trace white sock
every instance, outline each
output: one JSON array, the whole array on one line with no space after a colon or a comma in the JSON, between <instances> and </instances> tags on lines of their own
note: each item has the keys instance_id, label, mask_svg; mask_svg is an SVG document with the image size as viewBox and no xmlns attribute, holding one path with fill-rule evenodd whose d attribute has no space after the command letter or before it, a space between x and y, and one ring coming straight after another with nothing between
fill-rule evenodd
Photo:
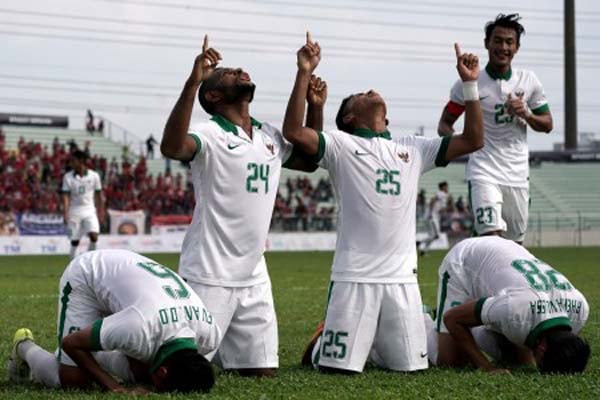
<instances>
[{"instance_id":1,"label":"white sock","mask_svg":"<svg viewBox=\"0 0 600 400\"><path fill-rule=\"evenodd\" d=\"M130 383L135 383L135 378L130 368L128 359L123 353L116 351L101 351L94 354L95 359L103 370L125 382Z\"/></svg>"},{"instance_id":2,"label":"white sock","mask_svg":"<svg viewBox=\"0 0 600 400\"><path fill-rule=\"evenodd\" d=\"M19 344L17 348L18 355L29 365L31 372L31 377L33 381L44 385L51 388L60 388L59 369L59 363L55 355L45 350L32 341L26 340Z\"/></svg>"},{"instance_id":3,"label":"white sock","mask_svg":"<svg viewBox=\"0 0 600 400\"><path fill-rule=\"evenodd\" d=\"M70 251L69 253L70 259L76 258L75 257L77 250L77 246L72 246L70 247Z\"/></svg>"},{"instance_id":4,"label":"white sock","mask_svg":"<svg viewBox=\"0 0 600 400\"><path fill-rule=\"evenodd\" d=\"M98 243L90 241L88 248L88 251L91 251L96 250L97 244Z\"/></svg>"},{"instance_id":5,"label":"white sock","mask_svg":"<svg viewBox=\"0 0 600 400\"><path fill-rule=\"evenodd\" d=\"M424 318L426 330L427 338L427 351L429 360L432 365L437 365L438 349L438 333L435 329L435 325L434 321L430 315L424 312Z\"/></svg>"}]
</instances>

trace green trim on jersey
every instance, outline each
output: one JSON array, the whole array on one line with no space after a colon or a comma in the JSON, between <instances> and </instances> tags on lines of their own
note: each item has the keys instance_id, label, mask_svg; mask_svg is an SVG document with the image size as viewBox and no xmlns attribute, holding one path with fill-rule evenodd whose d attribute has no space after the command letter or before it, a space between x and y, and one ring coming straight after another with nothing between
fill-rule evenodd
<instances>
[{"instance_id":1,"label":"green trim on jersey","mask_svg":"<svg viewBox=\"0 0 600 400\"><path fill-rule=\"evenodd\" d=\"M550 108L548 104L544 104L539 107L535 109L531 110L531 112L535 115L537 115L546 114L550 112Z\"/></svg>"},{"instance_id":2,"label":"green trim on jersey","mask_svg":"<svg viewBox=\"0 0 600 400\"><path fill-rule=\"evenodd\" d=\"M162 345L158 350L156 354L151 363L150 371L151 373L157 370L165 361L169 357L174 353L178 351L186 349L197 350L197 346L195 340L191 338L176 338Z\"/></svg>"},{"instance_id":3,"label":"green trim on jersey","mask_svg":"<svg viewBox=\"0 0 600 400\"><path fill-rule=\"evenodd\" d=\"M227 119L223 116L219 114L216 114L212 116L211 120L215 122L225 131L232 133L236 136L240 136L239 135L236 125ZM262 127L262 123L255 119L251 117L251 125L256 128L261 129Z\"/></svg>"},{"instance_id":4,"label":"green trim on jersey","mask_svg":"<svg viewBox=\"0 0 600 400\"><path fill-rule=\"evenodd\" d=\"M446 156L449 145L451 138L450 136L445 136L442 140L436 157L435 164L436 167L444 167L448 165L449 161L446 160Z\"/></svg>"},{"instance_id":5,"label":"green trim on jersey","mask_svg":"<svg viewBox=\"0 0 600 400\"><path fill-rule=\"evenodd\" d=\"M98 351L102 350L102 348L100 340L100 333L103 322L103 319L99 319L92 324L90 343L90 350L94 351Z\"/></svg>"},{"instance_id":6,"label":"green trim on jersey","mask_svg":"<svg viewBox=\"0 0 600 400\"><path fill-rule=\"evenodd\" d=\"M449 272L445 271L442 278L441 288L440 299L438 306L436 330L439 334L440 330L441 324L443 317L444 308L444 304L446 300L447 294L447 287L448 281L450 278Z\"/></svg>"},{"instance_id":7,"label":"green trim on jersey","mask_svg":"<svg viewBox=\"0 0 600 400\"><path fill-rule=\"evenodd\" d=\"M292 151L287 159L282 165L282 167L287 168L291 168L293 161L300 157L300 152L295 149L297 148L293 148Z\"/></svg>"},{"instance_id":8,"label":"green trim on jersey","mask_svg":"<svg viewBox=\"0 0 600 400\"><path fill-rule=\"evenodd\" d=\"M473 209L472 192L472 185L470 179L468 182L467 180L468 186L468 199L471 210ZM471 229L471 237L477 237L479 236L478 233L475 228L475 224L473 222L473 225Z\"/></svg>"},{"instance_id":9,"label":"green trim on jersey","mask_svg":"<svg viewBox=\"0 0 600 400\"><path fill-rule=\"evenodd\" d=\"M202 147L202 143L200 139L197 135L193 134L187 134L192 137L192 139L196 142L197 146L197 148L195 152L190 159L191 160L193 160L195 158L196 154L200 153Z\"/></svg>"},{"instance_id":10,"label":"green trim on jersey","mask_svg":"<svg viewBox=\"0 0 600 400\"><path fill-rule=\"evenodd\" d=\"M492 66L488 63L485 68L485 70L492 79L497 80L504 80L509 81L512 76L512 68L510 68L507 72L503 74L498 72L494 70Z\"/></svg>"},{"instance_id":11,"label":"green trim on jersey","mask_svg":"<svg viewBox=\"0 0 600 400\"><path fill-rule=\"evenodd\" d=\"M59 348L58 360L60 363L62 352L62 343L64 327L65 322L66 318L66 313L69 300L69 296L72 291L72 288L69 282L67 282L62 291L63 295L60 300L61 304L62 304L61 309L59 314L58 337L58 350Z\"/></svg>"},{"instance_id":12,"label":"green trim on jersey","mask_svg":"<svg viewBox=\"0 0 600 400\"><path fill-rule=\"evenodd\" d=\"M481 317L483 305L484 303L487 299L487 297L483 297L485 298L481 298L476 302L475 307L475 316L477 320L480 324L482 323L482 319Z\"/></svg>"},{"instance_id":13,"label":"green trim on jersey","mask_svg":"<svg viewBox=\"0 0 600 400\"><path fill-rule=\"evenodd\" d=\"M554 327L563 326L571 328L571 323L568 317L556 317L540 322L528 335L524 344L530 348L534 347L540 335L544 332Z\"/></svg>"},{"instance_id":14,"label":"green trim on jersey","mask_svg":"<svg viewBox=\"0 0 600 400\"><path fill-rule=\"evenodd\" d=\"M318 136L318 148L317 153L314 157L314 162L317 163L323 158L325 151L325 138L321 130L317 132Z\"/></svg>"},{"instance_id":15,"label":"green trim on jersey","mask_svg":"<svg viewBox=\"0 0 600 400\"><path fill-rule=\"evenodd\" d=\"M381 138L389 140L391 140L391 136L390 131L386 130L382 132L376 132L369 129L363 128L359 128L354 130L351 134L357 136L365 138Z\"/></svg>"}]
</instances>

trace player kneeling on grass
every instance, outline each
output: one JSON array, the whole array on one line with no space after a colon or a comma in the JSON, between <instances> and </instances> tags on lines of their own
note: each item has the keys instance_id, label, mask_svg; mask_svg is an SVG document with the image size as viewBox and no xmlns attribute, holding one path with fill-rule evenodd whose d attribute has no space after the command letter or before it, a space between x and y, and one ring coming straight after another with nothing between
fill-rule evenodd
<instances>
[{"instance_id":1,"label":"player kneeling on grass","mask_svg":"<svg viewBox=\"0 0 600 400\"><path fill-rule=\"evenodd\" d=\"M590 353L588 342L578 336L589 315L589 306L584 296L563 275L516 243L499 237L479 237L464 240L456 245L445 257L439 270L438 305L437 319L434 323L429 316L425 316L428 333L428 349L430 361L438 366L462 367L470 363L478 368L491 372L508 372L495 366L483 353L503 364L522 365L536 365L542 373L578 373L585 369Z\"/></svg>"},{"instance_id":2,"label":"player kneeling on grass","mask_svg":"<svg viewBox=\"0 0 600 400\"><path fill-rule=\"evenodd\" d=\"M290 98L283 127L283 134L291 143L328 170L339 203L338 236L333 264L325 323L313 338L303 358L303 364L312 364L327 372L361 372L369 357L380 367L398 371L413 371L427 368L427 348L421 298L417 281L416 224L416 201L420 176L433 168L447 165L449 161L480 148L483 143L483 123L475 81L479 73L477 56L462 53L456 44L457 69L465 84L468 98L464 133L450 138L392 137L387 128L387 109L384 99L374 91L352 95L342 102L336 120L337 130L322 132L303 126L306 97L313 91L321 92L326 88L321 80L311 76L320 61L320 47L308 34L306 44L297 53L298 70L295 85Z\"/></svg>"},{"instance_id":3,"label":"player kneeling on grass","mask_svg":"<svg viewBox=\"0 0 600 400\"><path fill-rule=\"evenodd\" d=\"M58 349L55 354L49 353L34 343L32 333L26 327L15 332L14 344L8 369L10 380L17 382L31 380L55 388L89 388L94 381L107 391L139 393L146 391L142 387L125 388L115 380L114 376L127 383L152 384L157 391L209 391L215 382L214 371L203 355L217 348L221 338L221 333L212 316L206 309L203 302L177 274L150 259L126 250L100 250L83 254L72 261L64 272L60 280L58 310Z\"/></svg>"}]
</instances>

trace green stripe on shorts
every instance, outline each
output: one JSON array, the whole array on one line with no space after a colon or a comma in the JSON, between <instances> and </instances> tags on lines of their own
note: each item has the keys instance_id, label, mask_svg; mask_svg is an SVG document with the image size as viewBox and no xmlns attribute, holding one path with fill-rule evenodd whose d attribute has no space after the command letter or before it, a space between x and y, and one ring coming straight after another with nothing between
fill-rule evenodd
<instances>
[{"instance_id":1,"label":"green stripe on shorts","mask_svg":"<svg viewBox=\"0 0 600 400\"><path fill-rule=\"evenodd\" d=\"M438 305L436 331L440 333L440 328L443 317L444 305L447 295L447 287L448 281L450 277L449 272L445 271L442 278L441 288L440 301Z\"/></svg>"},{"instance_id":2,"label":"green stripe on shorts","mask_svg":"<svg viewBox=\"0 0 600 400\"><path fill-rule=\"evenodd\" d=\"M60 363L62 352L62 342L64 326L66 318L66 313L69 300L69 296L72 291L72 288L69 282L67 282L63 289L62 293L63 295L60 300L62 304L59 316L58 337L58 350L59 348L58 360Z\"/></svg>"}]
</instances>

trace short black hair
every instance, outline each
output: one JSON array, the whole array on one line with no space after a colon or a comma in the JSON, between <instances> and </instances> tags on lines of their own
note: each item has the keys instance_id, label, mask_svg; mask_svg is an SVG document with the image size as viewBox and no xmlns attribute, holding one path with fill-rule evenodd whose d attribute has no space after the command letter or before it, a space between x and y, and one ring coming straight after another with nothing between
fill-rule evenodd
<instances>
[{"instance_id":1,"label":"short black hair","mask_svg":"<svg viewBox=\"0 0 600 400\"><path fill-rule=\"evenodd\" d=\"M546 342L546 349L541 361L538 366L540 371L545 374L571 374L583 372L587 364L591 351L590 347L586 340L567 330L555 330L545 334Z\"/></svg>"},{"instance_id":2,"label":"short black hair","mask_svg":"<svg viewBox=\"0 0 600 400\"><path fill-rule=\"evenodd\" d=\"M356 95L352 94L342 100L341 104L335 119L336 123L337 129L348 133L352 133L353 129L351 125L344 122L343 120L346 113L346 107L351 98Z\"/></svg>"},{"instance_id":3,"label":"short black hair","mask_svg":"<svg viewBox=\"0 0 600 400\"><path fill-rule=\"evenodd\" d=\"M525 28L518 22L522 17L517 13L505 15L501 13L496 16L496 19L493 21L488 21L484 27L485 33L485 42L488 43L495 27L499 26L502 27L512 29L516 32L517 45L520 45L520 39L521 35L525 33Z\"/></svg>"},{"instance_id":4,"label":"short black hair","mask_svg":"<svg viewBox=\"0 0 600 400\"><path fill-rule=\"evenodd\" d=\"M448 185L447 181L443 181L438 183L438 188L441 189L445 186L449 186Z\"/></svg>"},{"instance_id":5,"label":"short black hair","mask_svg":"<svg viewBox=\"0 0 600 400\"><path fill-rule=\"evenodd\" d=\"M164 390L170 392L175 391L183 393L198 391L205 392L209 392L215 382L215 374L210 362L195 350L191 349L183 349L172 354L166 361L164 365L167 367L167 376L164 382Z\"/></svg>"},{"instance_id":6,"label":"short black hair","mask_svg":"<svg viewBox=\"0 0 600 400\"><path fill-rule=\"evenodd\" d=\"M219 85L220 80L223 74L224 68L220 67L215 68L211 75L204 81L202 83L199 89L198 97L200 104L205 111L206 112L211 115L214 115L216 106L215 104L206 100L206 94L211 90L217 90Z\"/></svg>"},{"instance_id":7,"label":"short black hair","mask_svg":"<svg viewBox=\"0 0 600 400\"><path fill-rule=\"evenodd\" d=\"M72 153L72 157L76 158L76 159L84 161L88 159L88 154L85 152L81 150L76 150Z\"/></svg>"}]
</instances>

